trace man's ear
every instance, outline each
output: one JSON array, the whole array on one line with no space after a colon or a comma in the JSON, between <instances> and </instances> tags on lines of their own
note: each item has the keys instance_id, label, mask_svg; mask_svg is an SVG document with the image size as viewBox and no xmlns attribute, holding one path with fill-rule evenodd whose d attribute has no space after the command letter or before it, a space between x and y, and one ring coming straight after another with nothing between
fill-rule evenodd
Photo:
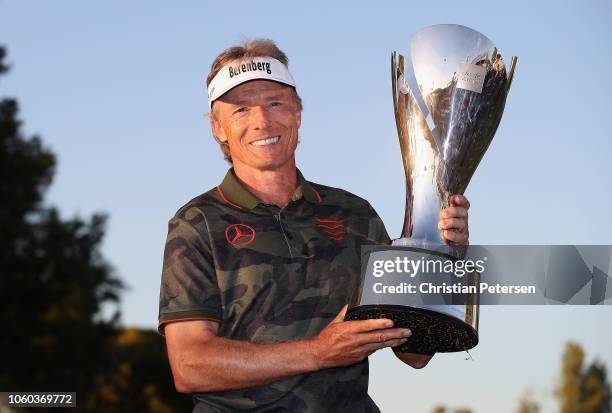
<instances>
[{"instance_id":1,"label":"man's ear","mask_svg":"<svg viewBox=\"0 0 612 413\"><path fill-rule=\"evenodd\" d=\"M298 129L300 128L301 124L301 113L303 113L299 110L298 109L296 116L297 121L297 125Z\"/></svg>"},{"instance_id":2,"label":"man's ear","mask_svg":"<svg viewBox=\"0 0 612 413\"><path fill-rule=\"evenodd\" d=\"M227 136L220 122L215 116L212 112L208 114L208 117L212 131L217 140L221 142L227 142Z\"/></svg>"}]
</instances>

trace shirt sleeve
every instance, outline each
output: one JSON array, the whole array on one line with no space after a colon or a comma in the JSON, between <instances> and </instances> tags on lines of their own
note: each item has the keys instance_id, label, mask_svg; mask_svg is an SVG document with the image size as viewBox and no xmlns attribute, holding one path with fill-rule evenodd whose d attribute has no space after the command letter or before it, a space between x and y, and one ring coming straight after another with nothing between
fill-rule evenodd
<instances>
[{"instance_id":1,"label":"shirt sleeve","mask_svg":"<svg viewBox=\"0 0 612 413\"><path fill-rule=\"evenodd\" d=\"M220 295L214 265L209 236L204 216L200 211L189 210L180 217L175 217L169 221L167 238L165 246L160 292L158 332L163 336L165 324L177 321L196 320L210 320L220 322L222 317Z\"/></svg>"},{"instance_id":2,"label":"shirt sleeve","mask_svg":"<svg viewBox=\"0 0 612 413\"><path fill-rule=\"evenodd\" d=\"M375 243L383 245L390 245L391 241L384 224L382 220L372 206L368 204L369 208L369 219L368 234L368 238L374 241Z\"/></svg>"}]
</instances>

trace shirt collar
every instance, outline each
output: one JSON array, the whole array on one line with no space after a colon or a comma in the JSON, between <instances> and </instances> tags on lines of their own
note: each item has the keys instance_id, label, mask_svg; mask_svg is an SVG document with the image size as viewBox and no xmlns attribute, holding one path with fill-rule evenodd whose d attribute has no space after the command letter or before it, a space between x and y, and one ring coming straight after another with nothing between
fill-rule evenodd
<instances>
[{"instance_id":1,"label":"shirt collar","mask_svg":"<svg viewBox=\"0 0 612 413\"><path fill-rule=\"evenodd\" d=\"M231 204L243 208L252 209L262 202L243 185L235 174L233 168L230 168L226 174L221 184L218 188L221 196ZM297 186L290 200L295 201L303 197L309 202L315 204L320 202L320 198L317 192L303 176L299 169L296 168L297 176Z\"/></svg>"}]
</instances>

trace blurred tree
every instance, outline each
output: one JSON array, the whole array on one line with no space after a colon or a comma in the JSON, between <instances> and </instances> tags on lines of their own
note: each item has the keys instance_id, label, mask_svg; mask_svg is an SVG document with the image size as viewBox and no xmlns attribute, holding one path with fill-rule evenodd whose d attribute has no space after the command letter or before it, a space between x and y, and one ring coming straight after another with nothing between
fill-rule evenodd
<instances>
[{"instance_id":1,"label":"blurred tree","mask_svg":"<svg viewBox=\"0 0 612 413\"><path fill-rule=\"evenodd\" d=\"M577 413L578 402L579 398L579 382L580 372L584 357L584 353L579 345L572 343L568 343L562 357L561 378L561 382L557 392L561 402L561 413Z\"/></svg>"},{"instance_id":2,"label":"blurred tree","mask_svg":"<svg viewBox=\"0 0 612 413\"><path fill-rule=\"evenodd\" d=\"M112 373L109 378L101 381L97 393L87 400L89 411L98 410L125 412L140 412L159 413L182 412L192 411L193 405L191 397L177 393L172 384L172 378L167 360L165 344L161 336L155 331L144 331L139 329L127 328L118 335L112 344L112 350L115 355L112 366Z\"/></svg>"},{"instance_id":3,"label":"blurred tree","mask_svg":"<svg viewBox=\"0 0 612 413\"><path fill-rule=\"evenodd\" d=\"M582 376L580 389L581 395L581 402L582 412L587 413L612 413L612 390L610 384L607 379L607 372L605 366L597 362L593 362Z\"/></svg>"},{"instance_id":4,"label":"blurred tree","mask_svg":"<svg viewBox=\"0 0 612 413\"><path fill-rule=\"evenodd\" d=\"M9 65L8 67L4 60L6 56L6 52L5 48L1 47L0 48L0 75L6 73L9 69Z\"/></svg>"},{"instance_id":5,"label":"blurred tree","mask_svg":"<svg viewBox=\"0 0 612 413\"><path fill-rule=\"evenodd\" d=\"M519 406L517 412L520 413L539 413L540 409L539 405L533 398L529 389L519 401Z\"/></svg>"},{"instance_id":6,"label":"blurred tree","mask_svg":"<svg viewBox=\"0 0 612 413\"><path fill-rule=\"evenodd\" d=\"M568 342L562 360L561 381L556 393L561 403L561 413L611 413L611 398L612 390L607 379L607 373L604 365L597 362L592 363L588 368L583 369L584 353L582 349L578 344Z\"/></svg>"},{"instance_id":7,"label":"blurred tree","mask_svg":"<svg viewBox=\"0 0 612 413\"><path fill-rule=\"evenodd\" d=\"M92 386L91 377L105 365L110 354L105 351L104 343L115 335L119 316L118 310L107 321L100 317L101 306L107 302L118 302L122 282L113 275L110 267L101 256L99 249L104 233L105 216L95 214L88 222L80 219L62 220L57 210L42 206L43 194L51 183L55 166L55 157L36 136L28 138L22 134L16 99L0 100L0 275L0 290L3 294L0 310L3 332L0 342L0 351L6 356L0 376L0 388L16 390L51 390L76 391L83 395ZM0 73L5 73L8 68L4 61L6 53L4 48L0 48Z\"/></svg>"},{"instance_id":8,"label":"blurred tree","mask_svg":"<svg viewBox=\"0 0 612 413\"><path fill-rule=\"evenodd\" d=\"M14 98L0 99L0 291L2 295L0 319L3 330L0 340L0 350L4 360L0 369L0 388L4 391L77 391L78 411L162 412L189 411L193 405L189 397L175 392L169 370L163 338L154 331L120 330L118 305L120 294L124 286L100 252L106 217L97 213L87 220L77 218L63 220L56 208L43 206L43 195L51 183L56 163L54 154L43 146L39 137L24 137L18 117L18 104ZM8 71L5 48L0 47L0 75ZM104 304L114 304L115 311L104 318L101 311Z\"/></svg>"}]
</instances>

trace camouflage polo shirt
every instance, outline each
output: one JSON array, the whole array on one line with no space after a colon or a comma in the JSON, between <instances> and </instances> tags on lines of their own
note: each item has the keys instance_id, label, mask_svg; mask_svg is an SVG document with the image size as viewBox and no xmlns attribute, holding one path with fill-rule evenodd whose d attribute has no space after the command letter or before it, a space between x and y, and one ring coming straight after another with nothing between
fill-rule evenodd
<instances>
[{"instance_id":1,"label":"camouflage polo shirt","mask_svg":"<svg viewBox=\"0 0 612 413\"><path fill-rule=\"evenodd\" d=\"M162 335L165 323L183 320L214 320L219 322L218 334L223 337L255 343L275 343L314 337L333 319L345 304L353 301L360 285L360 246L366 244L389 243L389 238L381 220L368 202L346 191L308 182L298 170L298 186L289 204L283 209L261 202L243 186L230 168L221 185L195 198L182 207L170 221L165 251L160 295L159 330ZM281 380L268 385L241 390L194 394L195 412L221 412L245 410L263 412L377 412L378 408L367 394L369 364L365 361L351 366L326 369Z\"/></svg>"}]
</instances>

